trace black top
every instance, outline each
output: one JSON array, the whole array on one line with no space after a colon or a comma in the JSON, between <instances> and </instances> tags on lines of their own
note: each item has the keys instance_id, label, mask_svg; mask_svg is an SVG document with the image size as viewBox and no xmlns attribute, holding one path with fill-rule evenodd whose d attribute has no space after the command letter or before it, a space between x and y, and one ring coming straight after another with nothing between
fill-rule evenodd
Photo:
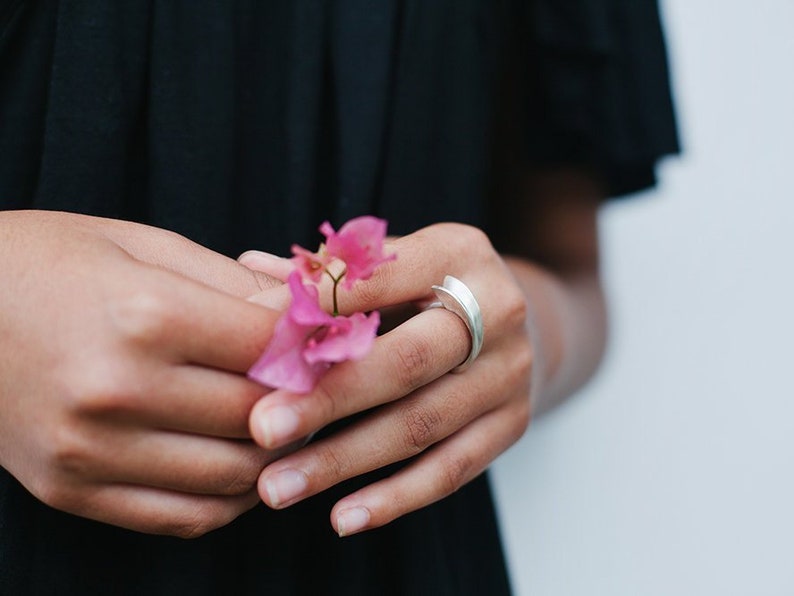
<instances>
[{"instance_id":1,"label":"black top","mask_svg":"<svg viewBox=\"0 0 794 596\"><path fill-rule=\"evenodd\" d=\"M0 208L58 209L140 221L171 229L232 257L251 247L285 254L290 243L316 244L316 226L325 218L335 224L367 212L388 218L392 233L404 233L438 220L457 220L487 227L486 207L500 209L498 198L490 197L495 115L509 105L519 107L521 149L533 164L582 164L597 169L614 196L652 185L654 164L660 156L678 150L656 4L649 0L380 0L317 0L265 1L155 0L132 2L89 0L0 0ZM64 514L39 503L0 468L0 594L130 593L135 594L298 593L497 594L509 591L487 479L479 478L450 498L375 531L340 540L332 532L327 516L334 501L374 477L355 480L279 513L260 506L224 528L192 541L139 534Z\"/></svg>"}]
</instances>

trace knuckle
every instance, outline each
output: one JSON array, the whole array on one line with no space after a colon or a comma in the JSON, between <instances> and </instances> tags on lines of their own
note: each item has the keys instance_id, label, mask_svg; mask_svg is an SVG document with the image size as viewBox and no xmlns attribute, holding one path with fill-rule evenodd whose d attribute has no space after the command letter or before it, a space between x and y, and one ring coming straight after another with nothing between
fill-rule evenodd
<instances>
[{"instance_id":1,"label":"knuckle","mask_svg":"<svg viewBox=\"0 0 794 596\"><path fill-rule=\"evenodd\" d=\"M98 358L89 371L81 370L69 375L68 381L64 383L63 389L65 400L77 414L96 415L118 414L128 412L133 406L139 392L136 387L142 383L143 376L132 377L127 365L120 361L109 358Z\"/></svg>"},{"instance_id":2,"label":"knuckle","mask_svg":"<svg viewBox=\"0 0 794 596\"><path fill-rule=\"evenodd\" d=\"M201 522L197 521L195 525L186 525L178 527L174 532L167 532L167 533L186 540L193 540L201 537L215 528Z\"/></svg>"},{"instance_id":3,"label":"knuckle","mask_svg":"<svg viewBox=\"0 0 794 596\"><path fill-rule=\"evenodd\" d=\"M423 451L437 440L438 436L438 430L442 423L442 418L439 412L432 408L425 406L411 405L405 407L402 418L405 431L404 435L405 445L408 451L412 454L416 454Z\"/></svg>"},{"instance_id":4,"label":"knuckle","mask_svg":"<svg viewBox=\"0 0 794 596\"><path fill-rule=\"evenodd\" d=\"M528 391L530 387L530 382L534 366L534 351L530 341L522 341L511 353L511 359L510 368L518 382Z\"/></svg>"},{"instance_id":5,"label":"knuckle","mask_svg":"<svg viewBox=\"0 0 794 596\"><path fill-rule=\"evenodd\" d=\"M454 493L467 483L474 475L474 464L472 459L465 455L457 455L455 456L446 456L442 462L441 471L440 486L441 490L445 496Z\"/></svg>"},{"instance_id":6,"label":"knuckle","mask_svg":"<svg viewBox=\"0 0 794 596\"><path fill-rule=\"evenodd\" d=\"M394 266L388 262L382 264L369 279L356 284L351 290L352 298L352 303L356 306L358 310L368 310L381 306L384 296L387 296L392 285L392 277L391 272Z\"/></svg>"},{"instance_id":7,"label":"knuckle","mask_svg":"<svg viewBox=\"0 0 794 596\"><path fill-rule=\"evenodd\" d=\"M262 272L252 270L245 268L256 288L260 292L278 287L283 284L279 280L272 276Z\"/></svg>"},{"instance_id":8,"label":"knuckle","mask_svg":"<svg viewBox=\"0 0 794 596\"><path fill-rule=\"evenodd\" d=\"M337 415L340 397L337 393L339 387L330 387L328 383L320 381L315 388L312 395L312 408L315 412L320 413L323 420L332 421L337 419Z\"/></svg>"},{"instance_id":9,"label":"knuckle","mask_svg":"<svg viewBox=\"0 0 794 596\"><path fill-rule=\"evenodd\" d=\"M219 488L221 494L228 495L239 495L244 494L252 490L255 486L260 473L263 468L262 457L260 453L252 450L243 456L237 465L229 468L224 477Z\"/></svg>"},{"instance_id":10,"label":"knuckle","mask_svg":"<svg viewBox=\"0 0 794 596\"><path fill-rule=\"evenodd\" d=\"M55 473L49 473L41 475L35 479L30 491L41 501L45 504L57 510L69 512L77 512L77 506L81 500L76 498L73 490L68 483L64 482L60 475Z\"/></svg>"},{"instance_id":11,"label":"knuckle","mask_svg":"<svg viewBox=\"0 0 794 596\"><path fill-rule=\"evenodd\" d=\"M94 460L92 456L93 451L85 435L69 423L64 423L51 430L48 446L49 452L47 456L54 479L59 476L76 477L84 477L88 475Z\"/></svg>"},{"instance_id":12,"label":"knuckle","mask_svg":"<svg viewBox=\"0 0 794 596\"><path fill-rule=\"evenodd\" d=\"M186 511L183 516L174 520L163 529L163 533L185 539L196 539L221 526L226 520L226 516L222 514L221 507L213 503L211 504L201 504Z\"/></svg>"},{"instance_id":13,"label":"knuckle","mask_svg":"<svg viewBox=\"0 0 794 596\"><path fill-rule=\"evenodd\" d=\"M122 337L129 341L146 345L158 342L164 331L175 318L177 313L171 306L171 302L164 293L151 288L136 290L114 301L110 306L111 318Z\"/></svg>"},{"instance_id":14,"label":"knuckle","mask_svg":"<svg viewBox=\"0 0 794 596\"><path fill-rule=\"evenodd\" d=\"M343 478L347 478L352 465L351 461L339 449L327 444L319 443L315 445L316 450L315 455L318 459L323 476L338 480Z\"/></svg>"},{"instance_id":15,"label":"knuckle","mask_svg":"<svg viewBox=\"0 0 794 596\"><path fill-rule=\"evenodd\" d=\"M491 243L486 233L479 228L471 225L463 224L454 224L458 228L456 232L460 239L465 245L472 246L484 246L491 247Z\"/></svg>"},{"instance_id":16,"label":"knuckle","mask_svg":"<svg viewBox=\"0 0 794 596\"><path fill-rule=\"evenodd\" d=\"M415 337L403 337L395 345L394 350L396 369L396 374L401 386L408 391L412 390L420 386L426 370L432 366L433 360L433 348L428 340Z\"/></svg>"},{"instance_id":17,"label":"knuckle","mask_svg":"<svg viewBox=\"0 0 794 596\"><path fill-rule=\"evenodd\" d=\"M527 301L522 291L516 286L512 284L511 290L507 295L507 301L505 310L508 322L513 328L518 328L523 330L527 322L528 312L528 306Z\"/></svg>"},{"instance_id":18,"label":"knuckle","mask_svg":"<svg viewBox=\"0 0 794 596\"><path fill-rule=\"evenodd\" d=\"M85 506L85 488L95 475L96 463L95 448L86 434L72 420L66 419L56 424L48 425L45 432L47 440L39 444L37 472L30 477L29 489L40 501L56 509L78 514Z\"/></svg>"},{"instance_id":19,"label":"knuckle","mask_svg":"<svg viewBox=\"0 0 794 596\"><path fill-rule=\"evenodd\" d=\"M473 254L473 252L480 252L485 248L488 253L493 252L492 244L486 233L479 228L468 224L453 222L444 222L434 226L444 233L445 237L449 238L454 244L455 252L459 254Z\"/></svg>"}]
</instances>

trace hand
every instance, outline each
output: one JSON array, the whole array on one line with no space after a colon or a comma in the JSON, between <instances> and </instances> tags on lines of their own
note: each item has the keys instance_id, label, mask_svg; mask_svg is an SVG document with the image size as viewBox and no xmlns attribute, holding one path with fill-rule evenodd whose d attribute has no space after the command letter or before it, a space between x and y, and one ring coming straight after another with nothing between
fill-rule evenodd
<instances>
[{"instance_id":1,"label":"hand","mask_svg":"<svg viewBox=\"0 0 794 596\"><path fill-rule=\"evenodd\" d=\"M480 304L484 322L484 346L478 359L463 373L449 373L469 355L470 336L463 322L454 314L441 308L423 311L382 336L366 359L334 366L311 393L302 396L274 390L255 405L250 418L251 435L263 448L276 449L351 414L373 410L355 423L267 466L259 477L259 496L273 508L283 508L345 480L408 458L415 458L393 476L370 485L338 501L331 514L333 524L340 536L378 527L454 492L481 472L524 433L530 418L529 397L534 356L526 326L527 298L510 270L480 230L457 224L438 224L391 242L386 252L397 252L397 260L382 266L369 281L361 283L340 299L344 313L432 301L431 285L440 284L447 273L464 280ZM284 275L285 267L249 253L240 258L243 263L269 273Z\"/></svg>"},{"instance_id":2,"label":"hand","mask_svg":"<svg viewBox=\"0 0 794 596\"><path fill-rule=\"evenodd\" d=\"M62 511L145 532L195 536L227 523L259 501L254 487L259 473L279 452L267 452L250 441L247 428L250 409L264 391L242 375L265 347L277 313L239 298L269 285L267 275L255 276L237 263L163 230L127 223L75 215L29 211L0 213L0 269L4 276L0 288L0 463L41 501ZM271 289L274 303L287 294Z\"/></svg>"}]
</instances>

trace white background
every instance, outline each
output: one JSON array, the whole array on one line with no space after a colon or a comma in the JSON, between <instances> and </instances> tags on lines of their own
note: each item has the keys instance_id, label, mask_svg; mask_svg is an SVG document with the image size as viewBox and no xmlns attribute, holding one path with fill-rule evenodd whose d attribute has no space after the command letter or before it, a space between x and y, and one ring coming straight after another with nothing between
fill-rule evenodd
<instances>
[{"instance_id":1,"label":"white background","mask_svg":"<svg viewBox=\"0 0 794 596\"><path fill-rule=\"evenodd\" d=\"M601 373L589 387L555 413L534 423L529 433L494 466L494 479L514 585L518 596L794 595L794 189L794 0L662 0L684 155L663 164L659 189L643 197L613 204L603 213L604 266L613 308L613 332L609 354Z\"/></svg>"}]
</instances>

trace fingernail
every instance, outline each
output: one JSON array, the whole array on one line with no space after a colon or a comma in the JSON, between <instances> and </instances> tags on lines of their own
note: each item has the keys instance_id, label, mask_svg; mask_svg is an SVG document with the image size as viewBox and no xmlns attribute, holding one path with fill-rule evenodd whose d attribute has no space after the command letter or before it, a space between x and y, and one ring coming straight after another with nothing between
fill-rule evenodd
<instances>
[{"instance_id":1,"label":"fingernail","mask_svg":"<svg viewBox=\"0 0 794 596\"><path fill-rule=\"evenodd\" d=\"M241 254L237 259L238 262L246 266L255 266L257 262L267 263L271 263L274 261L279 261L283 260L283 257L262 251L254 250L250 250Z\"/></svg>"},{"instance_id":2,"label":"fingernail","mask_svg":"<svg viewBox=\"0 0 794 596\"><path fill-rule=\"evenodd\" d=\"M370 513L368 509L361 507L356 507L341 511L337 516L336 521L338 535L342 537L354 534L366 528L370 521Z\"/></svg>"},{"instance_id":3,"label":"fingernail","mask_svg":"<svg viewBox=\"0 0 794 596\"><path fill-rule=\"evenodd\" d=\"M265 480L264 484L265 490L268 496L271 506L277 508L288 504L304 494L308 486L308 480L306 476L303 472L292 469L288 469L277 473Z\"/></svg>"},{"instance_id":4,"label":"fingernail","mask_svg":"<svg viewBox=\"0 0 794 596\"><path fill-rule=\"evenodd\" d=\"M267 449L281 446L293 438L299 426L300 420L296 412L291 408L287 406L275 406L266 410L262 415L263 417L260 424L264 445Z\"/></svg>"}]
</instances>

